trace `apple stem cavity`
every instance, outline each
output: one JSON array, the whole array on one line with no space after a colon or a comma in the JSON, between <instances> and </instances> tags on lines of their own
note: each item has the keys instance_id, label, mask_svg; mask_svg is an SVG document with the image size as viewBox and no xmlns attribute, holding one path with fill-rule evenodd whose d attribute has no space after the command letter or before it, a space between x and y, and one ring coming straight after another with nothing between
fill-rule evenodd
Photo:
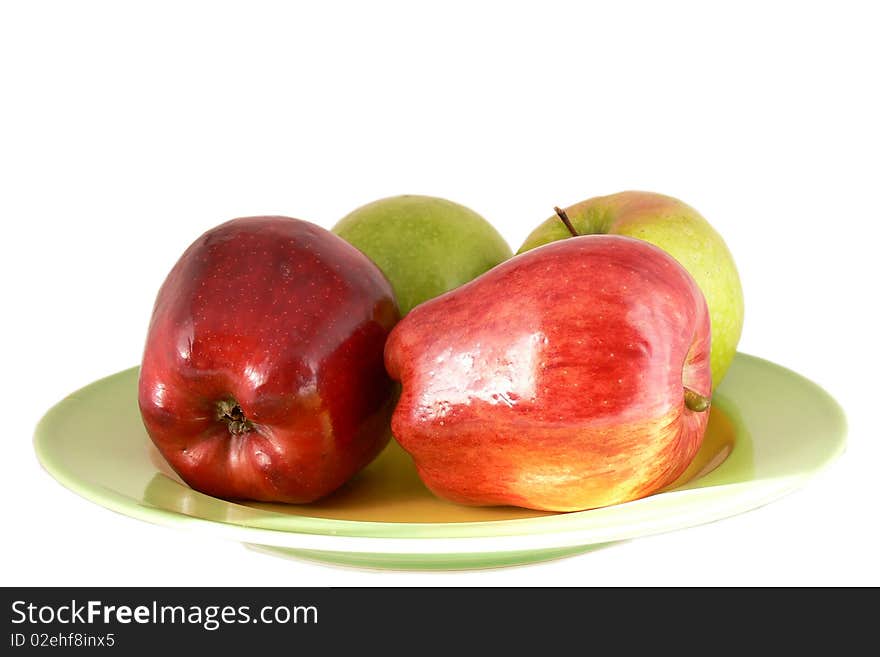
<instances>
[{"instance_id":1,"label":"apple stem cavity","mask_svg":"<svg viewBox=\"0 0 880 657\"><path fill-rule=\"evenodd\" d=\"M709 397L706 397L687 387L684 387L684 399L686 407L693 412L703 412L709 409L711 402Z\"/></svg>"},{"instance_id":2,"label":"apple stem cavity","mask_svg":"<svg viewBox=\"0 0 880 657\"><path fill-rule=\"evenodd\" d=\"M579 237L579 234L573 226L565 210L557 206L554 206L554 210L557 215L566 227L573 237Z\"/></svg>"},{"instance_id":3,"label":"apple stem cavity","mask_svg":"<svg viewBox=\"0 0 880 657\"><path fill-rule=\"evenodd\" d=\"M253 425L246 417L238 403L233 400L224 400L217 403L217 419L226 423L230 434L235 435L245 434L253 429Z\"/></svg>"}]
</instances>

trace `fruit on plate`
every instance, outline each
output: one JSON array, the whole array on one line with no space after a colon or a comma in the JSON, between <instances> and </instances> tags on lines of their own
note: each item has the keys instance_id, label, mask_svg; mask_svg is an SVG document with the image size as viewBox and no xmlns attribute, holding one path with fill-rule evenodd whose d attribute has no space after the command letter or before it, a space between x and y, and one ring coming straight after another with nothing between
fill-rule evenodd
<instances>
[{"instance_id":1,"label":"fruit on plate","mask_svg":"<svg viewBox=\"0 0 880 657\"><path fill-rule=\"evenodd\" d=\"M379 200L356 209L337 223L332 230L370 257L386 275L392 284L402 316L417 305L469 281L512 256L510 247L493 226L477 213L463 206L441 198L415 195L404 195Z\"/></svg>"},{"instance_id":2,"label":"fruit on plate","mask_svg":"<svg viewBox=\"0 0 880 657\"><path fill-rule=\"evenodd\" d=\"M376 456L389 439L388 424L396 389L384 370L382 355L386 338L399 316L390 284L370 260L339 237L311 223L285 217L250 217L231 220L203 234L188 248L170 272L158 294L149 327L139 380L139 405L145 427L158 449L176 472L197 491L222 498L301 503L313 501L335 490Z\"/></svg>"},{"instance_id":3,"label":"fruit on plate","mask_svg":"<svg viewBox=\"0 0 880 657\"><path fill-rule=\"evenodd\" d=\"M635 191L628 191L611 195L593 198L561 210L570 222L571 230L556 216L549 218L530 234L520 249L521 253L550 242L570 237L573 230L577 235L608 234L625 235L641 239L660 247L679 261L695 279L707 301L711 321L712 343L711 358L713 385L719 384L734 358L743 323L743 296L739 277L733 258L722 238L698 212L678 199L654 193Z\"/></svg>"},{"instance_id":4,"label":"fruit on plate","mask_svg":"<svg viewBox=\"0 0 880 657\"><path fill-rule=\"evenodd\" d=\"M682 474L700 447L707 423L711 390L709 319L705 300L694 280L676 260L655 246L627 236L582 236L549 244L505 262L470 283L417 307L394 328L386 345L385 362L391 376L402 383L402 393L392 419L392 434L411 455L425 484L438 495L455 502L474 505L512 505L551 511L583 510L633 500L659 490Z\"/></svg>"}]
</instances>

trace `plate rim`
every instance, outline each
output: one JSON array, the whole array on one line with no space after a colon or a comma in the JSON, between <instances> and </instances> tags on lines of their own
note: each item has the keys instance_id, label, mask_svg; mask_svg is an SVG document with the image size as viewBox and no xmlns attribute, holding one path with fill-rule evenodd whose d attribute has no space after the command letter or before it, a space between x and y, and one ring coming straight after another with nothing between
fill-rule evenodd
<instances>
[{"instance_id":1,"label":"plate rim","mask_svg":"<svg viewBox=\"0 0 880 657\"><path fill-rule=\"evenodd\" d=\"M36 426L33 442L38 461L45 470L64 487L82 497L122 515L173 528L197 529L228 539L271 546L337 552L384 553L430 553L499 552L529 549L594 545L661 533L707 523L758 508L795 490L837 460L846 448L847 425L845 413L839 403L818 384L792 370L763 358L738 352L736 356L794 377L811 387L836 413L841 424L840 434L831 449L815 467L790 476L673 490L604 509L584 511L530 518L485 521L426 523L366 521L295 516L260 510L269 519L271 513L298 527L286 529L225 522L143 504L129 496L72 474L55 462L42 442L48 426L57 414L86 390L107 380L136 370L137 366L100 378L70 394L47 411ZM589 518L594 519L603 512L619 515L634 515L634 522L607 526L589 526ZM662 507L658 500L678 507L676 513L661 513L650 521L638 518L638 511L647 504ZM715 403L722 408L733 404L722 392ZM710 479L720 471L724 472L725 462L701 480ZM220 500L244 509L252 509L238 503ZM705 505L706 497L714 499L712 504Z\"/></svg>"}]
</instances>

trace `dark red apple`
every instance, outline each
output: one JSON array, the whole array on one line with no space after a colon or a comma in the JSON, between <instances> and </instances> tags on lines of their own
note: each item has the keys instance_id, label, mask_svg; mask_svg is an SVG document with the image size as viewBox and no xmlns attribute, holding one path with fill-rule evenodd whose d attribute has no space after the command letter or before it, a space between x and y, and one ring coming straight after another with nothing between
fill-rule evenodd
<instances>
[{"instance_id":1,"label":"dark red apple","mask_svg":"<svg viewBox=\"0 0 880 657\"><path fill-rule=\"evenodd\" d=\"M393 329L384 353L390 376L402 382L402 394L392 419L392 434L413 457L422 480L437 494L452 501L476 505L512 505L552 511L582 510L632 500L657 491L680 476L694 457L705 433L711 387L709 318L704 297L687 271L664 251L645 242L622 236L583 236L543 246L505 262L470 283L416 307Z\"/></svg>"},{"instance_id":2,"label":"dark red apple","mask_svg":"<svg viewBox=\"0 0 880 657\"><path fill-rule=\"evenodd\" d=\"M331 493L376 456L388 440L388 421L394 401L394 385L384 370L382 354L387 335L399 317L391 286L373 262L339 237L311 223L284 217L250 217L232 220L205 233L190 246L172 269L158 294L148 332L139 381L139 404L145 427L156 446L175 471L196 490L221 498L304 503Z\"/></svg>"}]
</instances>

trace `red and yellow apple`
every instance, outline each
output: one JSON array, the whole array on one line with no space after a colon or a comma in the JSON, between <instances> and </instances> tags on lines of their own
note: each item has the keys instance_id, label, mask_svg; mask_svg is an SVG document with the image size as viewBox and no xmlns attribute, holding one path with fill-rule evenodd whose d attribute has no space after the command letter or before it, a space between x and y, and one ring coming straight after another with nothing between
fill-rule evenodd
<instances>
[{"instance_id":1,"label":"red and yellow apple","mask_svg":"<svg viewBox=\"0 0 880 657\"><path fill-rule=\"evenodd\" d=\"M302 503L313 501L335 490L377 455L389 438L388 423L396 391L383 366L383 347L399 315L389 282L366 256L337 236L311 223L284 217L251 217L232 220L206 232L187 249L168 275L157 296L150 324L139 379L139 406L147 432L168 463L193 489L222 498Z\"/></svg>"},{"instance_id":2,"label":"red and yellow apple","mask_svg":"<svg viewBox=\"0 0 880 657\"><path fill-rule=\"evenodd\" d=\"M543 246L508 260L464 286L415 307L392 331L385 349L386 369L403 387L392 421L393 435L412 456L423 482L440 497L469 505L512 505L552 511L582 510L633 500L660 490L683 473L699 449L706 428L711 391L709 318L705 299L690 274L672 257L657 247L633 238L609 235L576 237Z\"/></svg>"}]
</instances>

